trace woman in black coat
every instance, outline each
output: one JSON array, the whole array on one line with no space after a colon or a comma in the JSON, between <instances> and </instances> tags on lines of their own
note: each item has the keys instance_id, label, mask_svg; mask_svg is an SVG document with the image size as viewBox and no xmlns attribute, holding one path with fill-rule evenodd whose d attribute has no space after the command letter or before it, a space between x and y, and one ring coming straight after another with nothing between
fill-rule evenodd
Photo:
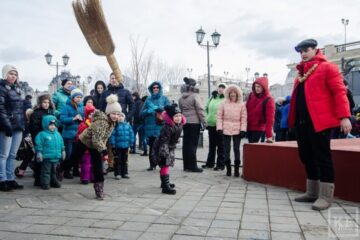
<instances>
[{"instance_id":1,"label":"woman in black coat","mask_svg":"<svg viewBox=\"0 0 360 240\"><path fill-rule=\"evenodd\" d=\"M96 109L100 109L100 101L102 94L106 89L106 86L104 82L100 80L95 83L94 90L92 95L94 99L94 105Z\"/></svg>"},{"instance_id":2,"label":"woman in black coat","mask_svg":"<svg viewBox=\"0 0 360 240\"><path fill-rule=\"evenodd\" d=\"M2 75L3 79L0 80L0 191L10 191L16 189L23 189L23 186L18 184L14 179L14 161L19 147L22 140L22 136L25 129L24 99L20 89L18 78L18 70L13 66L9 65L5 65L2 70Z\"/></svg>"}]
</instances>

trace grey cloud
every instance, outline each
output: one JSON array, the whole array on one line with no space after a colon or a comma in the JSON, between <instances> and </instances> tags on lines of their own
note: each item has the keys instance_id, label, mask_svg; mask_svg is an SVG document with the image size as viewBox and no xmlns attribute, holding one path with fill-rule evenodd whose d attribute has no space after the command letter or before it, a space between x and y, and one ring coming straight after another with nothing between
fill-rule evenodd
<instances>
[{"instance_id":1,"label":"grey cloud","mask_svg":"<svg viewBox=\"0 0 360 240\"><path fill-rule=\"evenodd\" d=\"M299 34L297 29L293 28L282 28L276 29L271 22L261 22L250 28L251 30L244 34L240 34L237 38L241 45L251 50L255 50L260 56L276 58L289 58L292 54L295 45L304 38Z\"/></svg>"},{"instance_id":2,"label":"grey cloud","mask_svg":"<svg viewBox=\"0 0 360 240\"><path fill-rule=\"evenodd\" d=\"M0 61L7 62L23 61L30 60L36 58L40 56L40 54L26 49L24 47L16 46L12 46L14 47L3 48L5 49L0 49Z\"/></svg>"}]
</instances>

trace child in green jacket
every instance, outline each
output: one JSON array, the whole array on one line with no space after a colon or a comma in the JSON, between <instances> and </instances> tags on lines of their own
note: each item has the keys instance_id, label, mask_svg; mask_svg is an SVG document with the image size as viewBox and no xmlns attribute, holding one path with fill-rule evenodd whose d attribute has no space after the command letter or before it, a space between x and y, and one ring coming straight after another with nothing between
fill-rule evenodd
<instances>
[{"instance_id":1,"label":"child in green jacket","mask_svg":"<svg viewBox=\"0 0 360 240\"><path fill-rule=\"evenodd\" d=\"M56 166L62 158L63 161L66 156L65 151L64 142L62 137L57 129L57 120L55 116L49 115L43 116L42 123L43 130L36 136L35 141L36 161L41 162L41 166L40 181L42 189L47 190L51 187L60 188L61 186L56 177Z\"/></svg>"}]
</instances>

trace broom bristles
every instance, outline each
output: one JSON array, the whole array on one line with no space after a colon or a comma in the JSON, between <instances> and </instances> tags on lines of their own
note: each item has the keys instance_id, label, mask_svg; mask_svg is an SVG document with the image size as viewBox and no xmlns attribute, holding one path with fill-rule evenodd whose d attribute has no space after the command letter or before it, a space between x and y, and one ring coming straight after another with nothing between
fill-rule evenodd
<instances>
[{"instance_id":1,"label":"broom bristles","mask_svg":"<svg viewBox=\"0 0 360 240\"><path fill-rule=\"evenodd\" d=\"M112 38L107 25L100 1L101 0L74 0L72 4L77 21L92 51L97 55L106 56L112 70L115 74L116 78L119 82L122 82L122 76L121 72L114 55L113 55L115 48ZM113 61L109 61L110 58Z\"/></svg>"},{"instance_id":2,"label":"broom bristles","mask_svg":"<svg viewBox=\"0 0 360 240\"><path fill-rule=\"evenodd\" d=\"M90 47L95 54L105 56L113 54L115 47L106 22L103 12L102 7L99 0L84 0L82 1L78 0L73 2L73 7L76 18L79 25Z\"/></svg>"}]
</instances>

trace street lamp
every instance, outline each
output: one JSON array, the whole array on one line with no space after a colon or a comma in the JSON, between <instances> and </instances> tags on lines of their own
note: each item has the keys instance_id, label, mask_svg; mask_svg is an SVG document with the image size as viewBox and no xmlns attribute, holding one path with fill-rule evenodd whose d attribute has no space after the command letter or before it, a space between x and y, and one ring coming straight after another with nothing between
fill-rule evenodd
<instances>
[{"instance_id":1,"label":"street lamp","mask_svg":"<svg viewBox=\"0 0 360 240\"><path fill-rule=\"evenodd\" d=\"M219 44L221 34L215 31L211 36L212 40L214 45L210 45L208 40L205 46L205 44L201 44L203 40L206 33L204 32L202 28L201 28L197 31L196 32L196 39L199 46L206 47L207 51L207 59L208 77L208 97L210 97L210 59L209 52L210 48L216 48Z\"/></svg>"},{"instance_id":2,"label":"street lamp","mask_svg":"<svg viewBox=\"0 0 360 240\"><path fill-rule=\"evenodd\" d=\"M52 55L48 52L45 56L46 61L49 66L55 66L56 68L56 77L57 89L59 89L59 78L58 80L59 75L58 73L59 67L63 67L67 66L67 65L69 61L70 57L66 54L62 57L63 61L63 65L59 65L59 64L57 61L56 64L51 64L52 59Z\"/></svg>"},{"instance_id":3,"label":"street lamp","mask_svg":"<svg viewBox=\"0 0 360 240\"><path fill-rule=\"evenodd\" d=\"M344 34L345 32L344 37L344 49L343 47L344 51L346 51L346 39L347 41L346 36L346 28L349 23L349 19L346 19L342 18L341 21L344 26Z\"/></svg>"},{"instance_id":4,"label":"street lamp","mask_svg":"<svg viewBox=\"0 0 360 240\"><path fill-rule=\"evenodd\" d=\"M225 82L227 82L227 75L230 73L228 71L224 71L225 78ZM231 83L231 82L230 81L230 83Z\"/></svg>"},{"instance_id":5,"label":"street lamp","mask_svg":"<svg viewBox=\"0 0 360 240\"><path fill-rule=\"evenodd\" d=\"M191 78L191 72L194 70L191 68L187 68L187 73L188 71L189 78Z\"/></svg>"},{"instance_id":6,"label":"street lamp","mask_svg":"<svg viewBox=\"0 0 360 240\"><path fill-rule=\"evenodd\" d=\"M247 74L246 83L246 88L248 86L249 74L250 68L248 67L246 67L245 70Z\"/></svg>"}]
</instances>

